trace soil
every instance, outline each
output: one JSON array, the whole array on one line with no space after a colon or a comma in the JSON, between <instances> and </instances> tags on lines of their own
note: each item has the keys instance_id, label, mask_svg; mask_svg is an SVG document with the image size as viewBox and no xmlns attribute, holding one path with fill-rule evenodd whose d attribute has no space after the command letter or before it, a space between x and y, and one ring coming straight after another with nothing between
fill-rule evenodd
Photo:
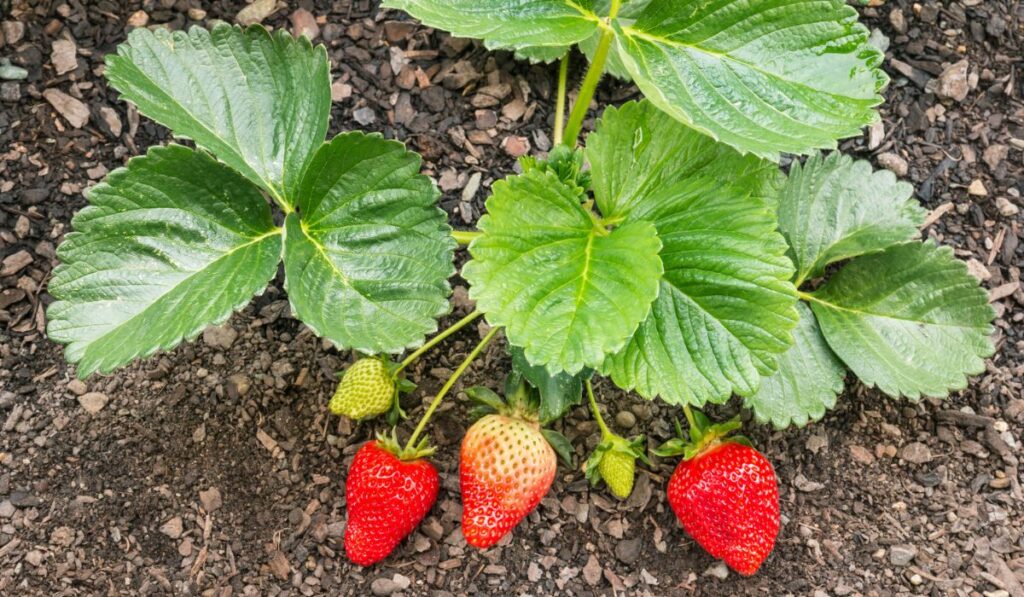
<instances>
[{"instance_id":1,"label":"soil","mask_svg":"<svg viewBox=\"0 0 1024 597\"><path fill-rule=\"evenodd\" d=\"M105 376L77 382L56 345L45 338L46 285L57 247L89 185L169 134L121 102L101 77L103 60L134 26L184 27L218 18L233 21L245 2L172 0L0 0L0 56L28 70L28 79L0 85L0 552L0 595L191 594L623 595L1024 595L1024 505L1020 485L1021 431L1024 426L1024 292L1020 287L1024 129L1020 2L1005 0L873 0L861 11L877 42L888 46L885 68L892 76L881 124L842 145L851 154L895 170L916 185L921 202L932 212L925 234L952 246L992 292L998 350L984 374L946 401L893 401L851 379L838 407L817 424L782 431L751 425L748 432L776 466L784 521L775 551L756 576L741 579L710 558L683 533L665 502L664 488L675 461L655 460L624 503L589 485L578 468L560 468L554 487L538 509L497 547L482 552L467 546L458 529L457 446L466 425L463 401L448 401L431 429L444 486L437 504L421 528L381 565L361 570L343 558L344 476L356 448L384 424L354 425L325 411L337 372L353 357L328 347L290 315L280 278L226 325L176 349ZM527 64L429 29L365 0L296 1L263 20L268 27L291 27L311 15L333 61L333 132L362 127L406 142L425 157L424 170L439 182L452 225L465 228L479 217L490 183L515 169L515 152L548 150L554 66ZM597 391L621 433L646 433L652 446L669 437L675 410L601 384ZM411 373L421 389L404 400L413 418L477 340L481 330L469 328L419 362ZM556 426L575 442L577 466L600 437L585 408L578 407ZM498 387L510 363L496 344L469 370L464 383ZM634 87L606 80L597 96L602 106L638 96ZM51 89L81 101L88 113L57 114ZM472 308L457 278L452 322ZM736 400L711 412L721 418L740 410ZM948 68L965 59L967 71Z\"/></svg>"}]
</instances>

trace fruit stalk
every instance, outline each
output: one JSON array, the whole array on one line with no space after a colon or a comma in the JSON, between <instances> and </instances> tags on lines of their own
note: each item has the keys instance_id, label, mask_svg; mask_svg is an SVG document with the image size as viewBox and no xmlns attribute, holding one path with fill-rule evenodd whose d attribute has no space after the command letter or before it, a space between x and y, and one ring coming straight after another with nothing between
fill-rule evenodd
<instances>
[{"instance_id":1,"label":"fruit stalk","mask_svg":"<svg viewBox=\"0 0 1024 597\"><path fill-rule=\"evenodd\" d=\"M556 146L562 143L564 125L568 69L571 52L567 51L560 61L555 117L553 136L553 141Z\"/></svg>"},{"instance_id":2,"label":"fruit stalk","mask_svg":"<svg viewBox=\"0 0 1024 597\"><path fill-rule=\"evenodd\" d=\"M689 404L684 404L683 408L685 417L691 430L695 430L699 428L691 408ZM678 427L678 419L677 422Z\"/></svg>"},{"instance_id":3,"label":"fruit stalk","mask_svg":"<svg viewBox=\"0 0 1024 597\"><path fill-rule=\"evenodd\" d=\"M602 416L594 395L591 381L587 378L585 385L588 397L589 403L595 419L602 433L602 440L608 440L614 435L607 426Z\"/></svg>"},{"instance_id":4,"label":"fruit stalk","mask_svg":"<svg viewBox=\"0 0 1024 597\"><path fill-rule=\"evenodd\" d=\"M396 375L405 368L416 360L420 356L445 339L475 319L482 315L482 312L475 310L474 311L434 337L404 359L393 373Z\"/></svg>"},{"instance_id":5,"label":"fruit stalk","mask_svg":"<svg viewBox=\"0 0 1024 597\"><path fill-rule=\"evenodd\" d=\"M431 403L407 442L405 450L410 452L416 444L418 437L422 432L431 417L440 404L443 399L467 368L486 346L501 328L499 327L493 327L469 354L443 386Z\"/></svg>"}]
</instances>

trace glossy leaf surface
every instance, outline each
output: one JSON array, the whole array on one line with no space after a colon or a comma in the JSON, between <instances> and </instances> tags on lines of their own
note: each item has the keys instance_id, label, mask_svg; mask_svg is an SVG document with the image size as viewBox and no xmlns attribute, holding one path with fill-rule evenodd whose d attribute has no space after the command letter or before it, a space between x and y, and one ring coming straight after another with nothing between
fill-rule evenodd
<instances>
[{"instance_id":1,"label":"glossy leaf surface","mask_svg":"<svg viewBox=\"0 0 1024 597\"><path fill-rule=\"evenodd\" d=\"M845 266L808 298L823 334L834 352L863 382L893 396L903 395L916 400L922 396L943 397L951 390L967 387L967 376L985 371L984 359L994 352L990 337L994 312L987 300L987 295L948 247L938 247L929 242L897 245L883 252L856 258Z\"/></svg>"},{"instance_id":2,"label":"glossy leaf surface","mask_svg":"<svg viewBox=\"0 0 1024 597\"><path fill-rule=\"evenodd\" d=\"M424 335L436 330L436 318L448 312L449 278L454 272L452 257L454 246L444 212L435 205L438 193L430 179L419 173L421 158L400 143L353 131L339 135L315 153L300 187L298 211L287 216L284 256L288 295L296 315L319 335L344 348L354 348L366 353L394 352L423 343Z\"/></svg>"},{"instance_id":3,"label":"glossy leaf surface","mask_svg":"<svg viewBox=\"0 0 1024 597\"><path fill-rule=\"evenodd\" d=\"M206 326L221 323L263 289L277 271L281 247L280 229L274 226L267 202L255 185L205 154L177 145L152 148L146 156L135 158L88 192L91 205L77 214L73 221L75 231L67 235L57 254L62 262L49 283L49 291L57 300L48 310L49 337L67 345L66 358L78 364L77 374L83 378L96 371L107 372L130 361L173 346L200 333Z\"/></svg>"}]
</instances>

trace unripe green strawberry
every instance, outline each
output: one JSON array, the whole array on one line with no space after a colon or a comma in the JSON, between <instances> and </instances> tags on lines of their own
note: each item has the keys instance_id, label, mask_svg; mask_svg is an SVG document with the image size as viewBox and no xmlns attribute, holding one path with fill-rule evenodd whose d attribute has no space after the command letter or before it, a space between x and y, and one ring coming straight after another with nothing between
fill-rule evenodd
<instances>
[{"instance_id":1,"label":"unripe green strawberry","mask_svg":"<svg viewBox=\"0 0 1024 597\"><path fill-rule=\"evenodd\" d=\"M378 358L361 358L346 370L328 406L332 413L359 420L384 414L390 410L395 399L396 385L384 362Z\"/></svg>"},{"instance_id":2,"label":"unripe green strawberry","mask_svg":"<svg viewBox=\"0 0 1024 597\"><path fill-rule=\"evenodd\" d=\"M638 458L648 464L645 452L646 445L643 436L628 440L614 434L607 432L601 443L596 448L586 463L586 475L593 485L600 480L604 480L612 494L620 499L627 499L633 490L636 467L636 462Z\"/></svg>"},{"instance_id":3,"label":"unripe green strawberry","mask_svg":"<svg viewBox=\"0 0 1024 597\"><path fill-rule=\"evenodd\" d=\"M634 455L616 450L609 450L601 459L599 466L599 472L612 494L621 499L627 499L632 491L634 483L635 467L635 459Z\"/></svg>"}]
</instances>

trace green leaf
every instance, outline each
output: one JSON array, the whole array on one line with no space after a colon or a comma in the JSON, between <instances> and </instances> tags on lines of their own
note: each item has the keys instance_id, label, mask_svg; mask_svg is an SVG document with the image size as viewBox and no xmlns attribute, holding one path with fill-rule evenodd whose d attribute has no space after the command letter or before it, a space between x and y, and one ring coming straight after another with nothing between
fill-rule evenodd
<instances>
[{"instance_id":1,"label":"green leaf","mask_svg":"<svg viewBox=\"0 0 1024 597\"><path fill-rule=\"evenodd\" d=\"M587 139L586 156L592 167L592 186L599 209L608 217L627 216L635 206L648 203L660 189L697 175L731 185L759 197L774 196L783 178L776 164L753 156L743 156L728 146L696 132L671 118L648 101L626 103L619 108L607 107L593 132Z\"/></svg>"},{"instance_id":2,"label":"green leaf","mask_svg":"<svg viewBox=\"0 0 1024 597\"><path fill-rule=\"evenodd\" d=\"M915 400L921 396L944 397L950 390L966 388L968 376L985 371L984 359L995 352L990 337L994 313L976 279L968 274L965 264L954 257L951 249L927 242L898 245L883 252L856 258L831 277L823 287L807 295L822 332L835 354L867 385L876 386L890 396L903 395Z\"/></svg>"},{"instance_id":3,"label":"green leaf","mask_svg":"<svg viewBox=\"0 0 1024 597\"><path fill-rule=\"evenodd\" d=\"M820 276L827 265L856 256L881 251L888 247L915 238L926 211L912 198L913 186L899 181L887 170L873 172L868 161L857 161L837 152L825 157L818 154L808 159L805 165L793 164L789 177L780 194L778 213L780 229L789 241L797 268L797 284L808 278Z\"/></svg>"},{"instance_id":4,"label":"green leaf","mask_svg":"<svg viewBox=\"0 0 1024 597\"><path fill-rule=\"evenodd\" d=\"M421 344L425 335L437 329L436 318L448 312L449 278L454 272L453 259L454 244L444 213L434 204L438 193L430 179L420 174L420 157L397 142L384 140L381 136L354 132L341 134L319 149L309 165L301 185L297 212L287 216L284 256L287 288L294 313L319 335L344 348L353 348L366 353L395 352Z\"/></svg>"},{"instance_id":5,"label":"green leaf","mask_svg":"<svg viewBox=\"0 0 1024 597\"><path fill-rule=\"evenodd\" d=\"M822 418L826 411L834 407L838 394L843 391L846 369L829 347L821 333L811 309L801 301L797 306L800 314L800 322L794 332L794 345L786 352L777 357L778 369L775 373L764 378L756 392L745 398L745 405L752 409L757 420L762 423L771 422L778 430L793 424L804 427L808 422Z\"/></svg>"},{"instance_id":6,"label":"green leaf","mask_svg":"<svg viewBox=\"0 0 1024 597\"><path fill-rule=\"evenodd\" d=\"M324 46L313 48L307 38L294 39L283 30L273 35L257 25L243 30L223 24L210 31L194 26L189 32L136 28L114 54L107 55L105 76L124 98L136 104L141 113L171 129L175 136L190 139L270 193L284 207L294 206L297 187L305 165L322 142L327 130L330 109L329 64Z\"/></svg>"},{"instance_id":7,"label":"green leaf","mask_svg":"<svg viewBox=\"0 0 1024 597\"><path fill-rule=\"evenodd\" d=\"M492 325L504 326L509 343L523 348L530 363L544 366L552 373L565 371L571 374L599 365L608 354L620 349L649 311L663 269L657 254L661 246L654 225L642 221L625 224L609 232L583 204L578 190L563 184L554 173L535 170L494 183L492 196L486 201L487 213L477 224L483 234L469 246L473 259L463 267L463 276L471 285L470 294Z\"/></svg>"},{"instance_id":8,"label":"green leaf","mask_svg":"<svg viewBox=\"0 0 1024 597\"><path fill-rule=\"evenodd\" d=\"M574 452L571 442L565 436L558 432L551 429L543 428L541 433L552 448L565 465L571 468L573 467L573 460L572 456Z\"/></svg>"},{"instance_id":9,"label":"green leaf","mask_svg":"<svg viewBox=\"0 0 1024 597\"><path fill-rule=\"evenodd\" d=\"M77 214L73 221L75 231L67 235L57 254L62 262L49 283L49 293L58 300L49 307L49 334L52 340L67 344L66 359L78 363L78 375L83 378L96 371L105 373L132 360L176 345L183 339L193 338L209 325L221 323L263 289L276 272L281 248L280 229L274 226L268 204L257 187L205 154L177 145L152 148L146 156L134 158L88 192L91 205Z\"/></svg>"},{"instance_id":10,"label":"green leaf","mask_svg":"<svg viewBox=\"0 0 1024 597\"><path fill-rule=\"evenodd\" d=\"M564 372L553 375L549 373L545 367L530 364L521 348L510 345L509 350L512 357L513 367L539 392L540 398L539 417L542 425L548 424L562 417L574 406L580 404L582 400L583 380L593 374L592 370L586 368L575 376Z\"/></svg>"},{"instance_id":11,"label":"green leaf","mask_svg":"<svg viewBox=\"0 0 1024 597\"><path fill-rule=\"evenodd\" d=\"M648 221L656 225L663 246L661 256L666 271L650 314L625 347L600 367L622 388L635 389L646 398L660 396L669 402L701 404L707 401L726 401L733 392L746 395L756 390L761 376L774 370L774 355L785 351L791 343L790 331L797 322L795 289L788 280L792 272L783 237L777 232L771 196L778 178L777 168L764 160L743 156L667 118L646 101L606 110L595 132L588 138L587 157L591 164L595 197L603 213L631 222Z\"/></svg>"},{"instance_id":12,"label":"green leaf","mask_svg":"<svg viewBox=\"0 0 1024 597\"><path fill-rule=\"evenodd\" d=\"M603 365L602 370L624 389L633 389L646 398L658 396L671 403L725 402L731 394L748 395L757 388L761 376L775 371L775 355L785 351L791 343L790 330L796 325L795 290L788 280L792 272L782 237L776 232L771 207L762 201L733 192L709 179L696 178L668 187L650 200L663 206L661 211L650 214L664 245L661 256L666 270L659 294L648 316L626 347Z\"/></svg>"},{"instance_id":13,"label":"green leaf","mask_svg":"<svg viewBox=\"0 0 1024 597\"><path fill-rule=\"evenodd\" d=\"M615 22L617 55L644 95L674 118L742 151L777 160L779 152L808 153L817 148L835 148L837 139L858 135L862 126L878 120L874 107L883 101L879 93L889 80L879 68L884 55L867 43L868 30L857 22L857 13L842 0L720 0L704 1L652 0L633 23Z\"/></svg>"},{"instance_id":14,"label":"green leaf","mask_svg":"<svg viewBox=\"0 0 1024 597\"><path fill-rule=\"evenodd\" d=\"M485 46L490 49L516 50L518 54L535 61L550 61L561 57L570 46L590 36L598 28L598 18L591 8L592 0L383 0L382 6L404 10L427 26L441 28L457 36L483 39Z\"/></svg>"}]
</instances>

